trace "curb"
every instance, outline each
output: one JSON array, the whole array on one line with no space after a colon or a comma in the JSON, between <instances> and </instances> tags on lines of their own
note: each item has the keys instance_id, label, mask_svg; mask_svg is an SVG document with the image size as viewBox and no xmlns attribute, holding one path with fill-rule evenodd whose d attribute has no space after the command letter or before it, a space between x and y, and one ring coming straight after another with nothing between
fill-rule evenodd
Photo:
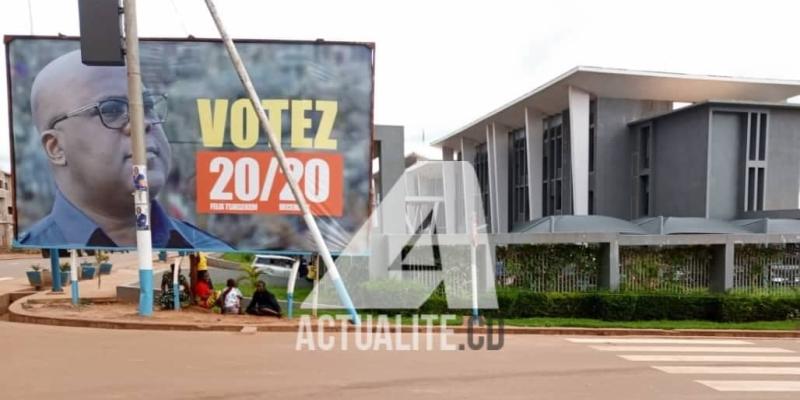
<instances>
[{"instance_id":1,"label":"curb","mask_svg":"<svg viewBox=\"0 0 800 400\"><path fill-rule=\"evenodd\" d=\"M22 305L25 300L20 299L9 306L9 321L14 322L58 326L109 329L175 331L240 332L244 330L262 332L298 332L300 323L291 323L262 325L252 324L217 324L171 323L144 321L110 321L104 320L41 316L26 312ZM658 336L681 337L727 337L750 338L800 338L800 330L792 331L756 330L718 330L684 329L667 330L653 329L540 327L513 327L505 326L503 334L522 335L558 335L581 336ZM397 328L390 324L389 332L412 333L416 331L410 325ZM349 326L347 332L364 331L370 330L377 333L378 326L374 325L369 328ZM466 334L469 329L464 325L448 327L454 334ZM486 327L476 327L474 333L487 333ZM316 330L319 325L315 320L311 327ZM97 299L101 302L107 302L113 299ZM331 327L332 330L341 330L337 327ZM421 328L416 332L423 332Z\"/></svg>"}]
</instances>

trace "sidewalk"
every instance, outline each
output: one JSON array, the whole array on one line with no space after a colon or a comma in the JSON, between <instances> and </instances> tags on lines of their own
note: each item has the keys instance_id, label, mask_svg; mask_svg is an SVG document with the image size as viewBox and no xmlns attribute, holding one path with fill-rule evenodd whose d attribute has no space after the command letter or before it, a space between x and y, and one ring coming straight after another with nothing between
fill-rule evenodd
<instances>
[{"instance_id":1,"label":"sidewalk","mask_svg":"<svg viewBox=\"0 0 800 400\"><path fill-rule=\"evenodd\" d=\"M96 276L93 280L79 280L79 297L82 299L100 299L115 298L117 286L138 282L139 278L139 268L137 255L136 251L131 253L111 254L110 261L113 265L110 275ZM43 290L29 297L29 300L45 299L50 300L71 299L71 286L69 282L61 283L64 291L60 293L55 293L48 290ZM153 261L153 265L154 277L159 276L164 269L168 268L172 258L168 258L166 262ZM93 263L95 263L93 257L83 257Z\"/></svg>"},{"instance_id":2,"label":"sidewalk","mask_svg":"<svg viewBox=\"0 0 800 400\"><path fill-rule=\"evenodd\" d=\"M99 282L97 276L91 280L79 280L79 295L81 299L91 299L112 298L116 297L116 286L138 282L138 261L136 252L118 253L110 254L110 261L113 265L111 274L101 276ZM58 293L52 292L50 287L45 287L31 295L27 298L36 301L64 300L69 301L71 297L71 282L62 282L63 292ZM19 292L35 291L26 278L22 277L0 282L0 297ZM153 261L154 277L158 277L162 271L168 267L173 258L168 258L167 262ZM78 257L78 263L85 261L94 263L94 257L90 256ZM34 261L41 261L48 262L47 267L49 269L49 261L37 256L30 259ZM69 261L62 257L61 262Z\"/></svg>"}]
</instances>

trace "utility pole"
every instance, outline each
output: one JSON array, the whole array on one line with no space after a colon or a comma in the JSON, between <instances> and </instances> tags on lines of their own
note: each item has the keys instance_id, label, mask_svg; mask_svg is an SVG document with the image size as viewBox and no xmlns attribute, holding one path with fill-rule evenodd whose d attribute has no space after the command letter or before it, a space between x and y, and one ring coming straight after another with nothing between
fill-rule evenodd
<instances>
[{"instance_id":1,"label":"utility pole","mask_svg":"<svg viewBox=\"0 0 800 400\"><path fill-rule=\"evenodd\" d=\"M127 68L128 106L133 165L132 178L136 172L145 176L146 183L147 169L145 143L143 98L139 54L138 35L136 13L136 0L124 0L125 55ZM144 184L134 192L134 198L137 223L137 251L139 266L140 289L139 302L139 316L152 316L153 310L153 282L152 259L152 247L150 225L150 202L148 185Z\"/></svg>"}]
</instances>

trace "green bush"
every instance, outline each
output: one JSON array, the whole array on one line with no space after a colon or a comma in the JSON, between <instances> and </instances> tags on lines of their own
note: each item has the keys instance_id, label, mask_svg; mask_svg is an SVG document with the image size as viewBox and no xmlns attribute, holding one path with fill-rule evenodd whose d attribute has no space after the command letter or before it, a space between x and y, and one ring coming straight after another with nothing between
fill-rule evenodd
<instances>
[{"instance_id":1,"label":"green bush","mask_svg":"<svg viewBox=\"0 0 800 400\"><path fill-rule=\"evenodd\" d=\"M716 294L704 292L682 293L652 293L572 292L566 293L544 292L504 288L498 288L496 292L499 309L493 310L482 310L481 314L490 318L529 318L533 317L602 319L608 321L700 320L726 322L778 321L792 319L800 319L800 294L766 295ZM437 290L418 310L369 310L379 314L467 314L470 310L451 310L442 291ZM395 293L413 289L409 287L397 286Z\"/></svg>"},{"instance_id":2,"label":"green bush","mask_svg":"<svg viewBox=\"0 0 800 400\"><path fill-rule=\"evenodd\" d=\"M545 293L502 288L497 290L499 309L482 311L487 317L504 318L552 317L559 318L592 318L613 321L669 320L700 320L730 322L774 321L800 317L800 295L790 295L750 296L730 294L712 294L703 292L674 294L670 293L613 293L609 292L571 293ZM441 298L439 305L446 306L446 301Z\"/></svg>"},{"instance_id":3,"label":"green bush","mask_svg":"<svg viewBox=\"0 0 800 400\"><path fill-rule=\"evenodd\" d=\"M747 296L743 295L731 295L721 297L721 320L728 322L744 322L770 320L782 320L792 318L797 315L800 308L800 296L794 295L751 295Z\"/></svg>"}]
</instances>

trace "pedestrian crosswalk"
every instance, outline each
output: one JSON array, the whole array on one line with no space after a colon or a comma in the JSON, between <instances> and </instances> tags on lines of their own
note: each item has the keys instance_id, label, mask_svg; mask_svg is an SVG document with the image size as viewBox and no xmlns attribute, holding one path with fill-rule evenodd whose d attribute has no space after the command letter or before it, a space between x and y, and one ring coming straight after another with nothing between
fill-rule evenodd
<instances>
[{"instance_id":1,"label":"pedestrian crosswalk","mask_svg":"<svg viewBox=\"0 0 800 400\"><path fill-rule=\"evenodd\" d=\"M612 352L618 357L628 361L650 363L650 367L661 372L689 377L699 384L720 392L800 392L800 356L793 350L780 347L756 345L750 341L735 339L692 339L670 338L567 338L569 342L588 345L591 349L603 352Z\"/></svg>"}]
</instances>

